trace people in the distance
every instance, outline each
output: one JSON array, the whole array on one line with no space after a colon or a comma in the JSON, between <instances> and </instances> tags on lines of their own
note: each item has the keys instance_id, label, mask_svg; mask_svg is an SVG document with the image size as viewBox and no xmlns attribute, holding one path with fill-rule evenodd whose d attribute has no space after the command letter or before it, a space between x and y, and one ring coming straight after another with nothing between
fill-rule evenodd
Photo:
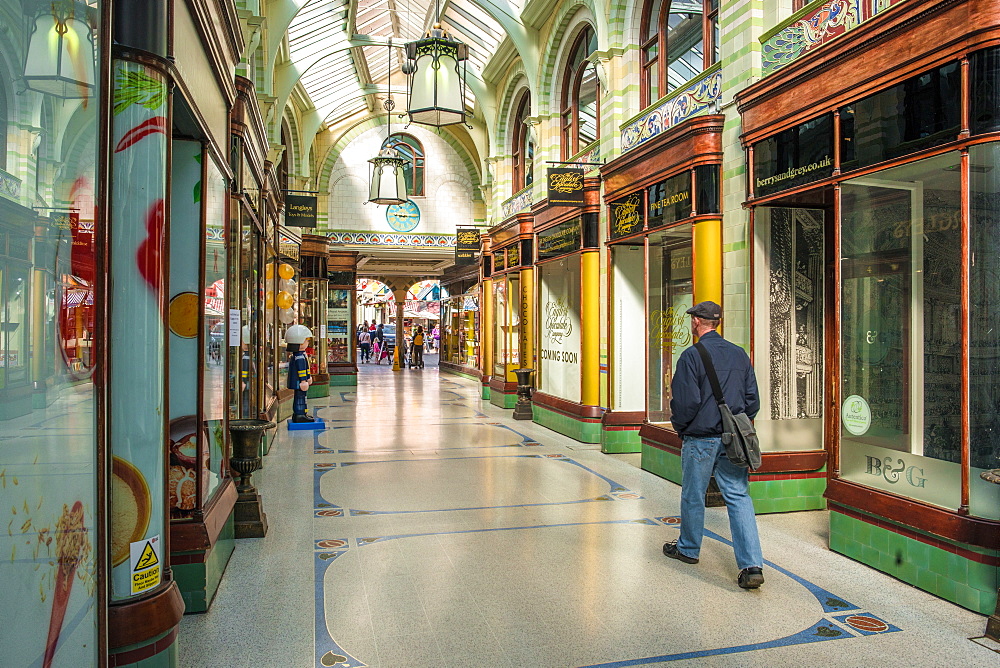
<instances>
[{"instance_id":1,"label":"people in the distance","mask_svg":"<svg viewBox=\"0 0 1000 668\"><path fill-rule=\"evenodd\" d=\"M362 362L366 363L369 361L371 353L371 336L367 329L367 328L361 330L358 337L359 341L360 354Z\"/></svg>"},{"instance_id":2,"label":"people in the distance","mask_svg":"<svg viewBox=\"0 0 1000 668\"><path fill-rule=\"evenodd\" d=\"M256 376L252 358L250 354L249 348L251 341L251 330L249 325L243 325L241 329L241 399L242 415L245 417L257 417L251 414L250 385L252 376Z\"/></svg>"},{"instance_id":3,"label":"people in the distance","mask_svg":"<svg viewBox=\"0 0 1000 668\"><path fill-rule=\"evenodd\" d=\"M420 368L424 368L423 356L424 348L424 334L422 326L417 326L412 338L410 366L411 368L415 366Z\"/></svg>"},{"instance_id":4,"label":"people in the distance","mask_svg":"<svg viewBox=\"0 0 1000 668\"><path fill-rule=\"evenodd\" d=\"M704 530L705 494L713 473L727 507L736 561L739 569L737 584L744 589L757 589L763 584L763 560L754 510L748 491L749 470L730 463L722 441L722 417L698 349L691 345L680 355L671 384L671 422L682 439L682 476L680 537L677 541L663 544L663 554L687 564L698 564ZM717 374L724 398L734 414L744 412L752 419L760 408L757 381L747 353L741 348L727 341L716 331L722 320L722 306L710 301L704 301L687 310L691 317L691 330L709 354Z\"/></svg>"},{"instance_id":5,"label":"people in the distance","mask_svg":"<svg viewBox=\"0 0 1000 668\"><path fill-rule=\"evenodd\" d=\"M309 361L301 348L311 336L310 330L303 325L297 324L288 328L284 334L289 355L287 387L294 390L293 411L292 422L315 422L314 418L308 415L307 408L307 392L311 382L311 376L309 372Z\"/></svg>"}]
</instances>

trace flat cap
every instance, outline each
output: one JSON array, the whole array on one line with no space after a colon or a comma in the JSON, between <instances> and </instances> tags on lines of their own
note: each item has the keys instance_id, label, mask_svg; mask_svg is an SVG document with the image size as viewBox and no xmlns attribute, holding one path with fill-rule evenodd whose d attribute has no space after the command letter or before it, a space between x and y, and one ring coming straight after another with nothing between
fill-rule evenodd
<instances>
[{"instance_id":1,"label":"flat cap","mask_svg":"<svg viewBox=\"0 0 1000 668\"><path fill-rule=\"evenodd\" d=\"M720 305L712 301L703 301L688 309L686 313L696 317L711 320L717 320L721 319L722 313L722 309Z\"/></svg>"}]
</instances>

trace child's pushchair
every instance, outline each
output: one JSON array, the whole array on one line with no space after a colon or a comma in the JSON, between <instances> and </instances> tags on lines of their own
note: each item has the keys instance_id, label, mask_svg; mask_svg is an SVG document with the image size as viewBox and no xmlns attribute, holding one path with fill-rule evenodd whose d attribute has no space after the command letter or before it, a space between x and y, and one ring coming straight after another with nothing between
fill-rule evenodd
<instances>
[{"instance_id":1,"label":"child's pushchair","mask_svg":"<svg viewBox=\"0 0 1000 668\"><path fill-rule=\"evenodd\" d=\"M373 354L376 364L380 364L383 359L388 361L390 363L392 362L391 355L392 348L385 343L384 339L379 339L373 345Z\"/></svg>"}]
</instances>

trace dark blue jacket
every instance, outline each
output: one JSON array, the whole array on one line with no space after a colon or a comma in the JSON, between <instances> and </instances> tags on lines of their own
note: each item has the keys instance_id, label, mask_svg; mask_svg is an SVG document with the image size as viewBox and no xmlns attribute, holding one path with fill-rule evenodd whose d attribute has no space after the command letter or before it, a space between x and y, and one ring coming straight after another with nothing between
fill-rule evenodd
<instances>
[{"instance_id":1,"label":"dark blue jacket","mask_svg":"<svg viewBox=\"0 0 1000 668\"><path fill-rule=\"evenodd\" d=\"M692 346L681 353L671 384L671 421L678 434L690 436L716 436L722 433L721 416L699 352ZM751 419L755 417L760 407L756 378L748 356L743 349L725 340L716 331L709 331L699 339L709 353L718 376L725 400L734 414L745 412Z\"/></svg>"}]
</instances>

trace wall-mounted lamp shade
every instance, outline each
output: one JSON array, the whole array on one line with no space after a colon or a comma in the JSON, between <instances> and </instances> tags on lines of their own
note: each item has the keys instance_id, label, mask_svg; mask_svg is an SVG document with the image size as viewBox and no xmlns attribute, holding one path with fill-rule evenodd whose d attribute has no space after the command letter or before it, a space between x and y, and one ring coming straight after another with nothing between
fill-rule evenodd
<instances>
[{"instance_id":1,"label":"wall-mounted lamp shade","mask_svg":"<svg viewBox=\"0 0 1000 668\"><path fill-rule=\"evenodd\" d=\"M95 54L92 30L86 16L87 10L76 5L60 5L53 3L51 10L43 11L33 20L24 71L24 81L29 89L63 98L86 98L92 96L95 78Z\"/></svg>"},{"instance_id":2,"label":"wall-mounted lamp shade","mask_svg":"<svg viewBox=\"0 0 1000 668\"><path fill-rule=\"evenodd\" d=\"M436 29L431 32L431 36L406 44L406 54L409 61L406 66L409 81L408 114L412 122L438 127L465 122L466 64L468 57L468 48L466 44L449 39L444 31Z\"/></svg>"},{"instance_id":3,"label":"wall-mounted lamp shade","mask_svg":"<svg viewBox=\"0 0 1000 668\"><path fill-rule=\"evenodd\" d=\"M408 199L404 174L404 166L406 162L393 148L386 148L381 150L378 156L367 161L372 165L370 182L369 201L378 204L402 204Z\"/></svg>"}]
</instances>

